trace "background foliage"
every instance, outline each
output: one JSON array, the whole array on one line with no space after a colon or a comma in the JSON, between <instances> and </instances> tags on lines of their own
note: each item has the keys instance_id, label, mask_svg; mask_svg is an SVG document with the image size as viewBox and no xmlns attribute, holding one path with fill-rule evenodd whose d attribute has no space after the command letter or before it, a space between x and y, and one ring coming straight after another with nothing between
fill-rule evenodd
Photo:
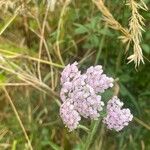
<instances>
[{"instance_id":1,"label":"background foliage","mask_svg":"<svg viewBox=\"0 0 150 150\"><path fill-rule=\"evenodd\" d=\"M145 19L145 32L143 32L142 46L144 55L145 64L139 66L136 71L133 63L128 64L126 59L131 50L125 53L125 46L118 38L120 33L109 28L107 24L103 20L102 15L98 9L91 0L72 0L70 3L62 0L58 1L54 9L50 1L36 0L13 0L15 1L6 0L4 4L2 0L0 2L0 64L0 87L0 150L8 149L14 150L31 149L27 142L22 129L10 104L9 97L14 105L22 122L34 150L83 150L88 141L92 134L91 144L89 149L98 150L102 149L121 150L131 149L132 150L150 150L150 74L149 76L150 68L149 62L150 58L150 46L149 48L150 32L149 28L150 12L139 11ZM109 91L103 95L104 100L109 98L115 90L125 103L125 106L130 108L135 117L132 123L122 131L118 133L114 131L107 130L100 122L96 133L93 132L94 122L83 120L80 127L75 131L70 133L64 126L59 116L59 106L60 100L58 96L60 88L59 80L63 65L78 61L82 70L92 65L101 64L107 74L119 79L113 91ZM124 26L128 26L128 23L131 13L129 9L126 5L126 0L114 0L112 1L105 1L106 5L115 18ZM149 6L149 0L144 1Z\"/></svg>"}]
</instances>

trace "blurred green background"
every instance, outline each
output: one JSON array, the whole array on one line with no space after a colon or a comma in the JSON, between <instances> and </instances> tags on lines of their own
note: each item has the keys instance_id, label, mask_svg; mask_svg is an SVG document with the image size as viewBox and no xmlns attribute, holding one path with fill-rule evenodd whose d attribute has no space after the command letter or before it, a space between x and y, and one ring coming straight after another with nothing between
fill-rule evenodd
<instances>
[{"instance_id":1,"label":"blurred green background","mask_svg":"<svg viewBox=\"0 0 150 150\"><path fill-rule=\"evenodd\" d=\"M92 139L89 150L150 150L150 48L149 44L150 38L150 13L148 12L139 10L142 15L145 19L145 24L142 41L142 46L145 64L141 64L136 70L133 63L127 64L127 58L132 52L132 45L129 51L125 52L126 45L122 44L119 38L120 34L119 32L109 28L103 20L101 13L91 0L73 0L68 4L63 0L57 1L54 10L50 0L48 5L47 1L41 0L6 0L3 4L3 0L0 0L0 64L0 92L0 150L24 150L31 149L28 145L22 129L10 104L9 97L14 105L19 115L34 150L83 150L92 131L94 122L89 120L82 120L80 124L84 125L72 132L68 132L63 123L59 115L59 106L60 100L58 96L60 89L60 74L62 70L61 58L66 65L75 61L79 62L80 68L84 71L88 66L99 64L103 66L105 73L118 80L114 89L119 92L119 96L125 104L124 107L129 107L135 118L124 130L120 132L110 131L99 122L98 128ZM107 7L113 15L123 26L128 27L129 18L131 14L130 10L126 4L126 0L116 0L110 1L106 0L105 3ZM103 95L104 100L109 98L113 94L114 90L110 90ZM149 8L150 0L144 0ZM40 71L41 78L37 79Z\"/></svg>"}]
</instances>

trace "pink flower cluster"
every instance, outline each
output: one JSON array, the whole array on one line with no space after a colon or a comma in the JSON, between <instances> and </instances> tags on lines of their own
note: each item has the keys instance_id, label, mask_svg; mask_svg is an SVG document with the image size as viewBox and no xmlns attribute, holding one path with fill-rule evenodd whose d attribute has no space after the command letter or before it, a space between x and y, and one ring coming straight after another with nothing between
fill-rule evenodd
<instances>
[{"instance_id":1,"label":"pink flower cluster","mask_svg":"<svg viewBox=\"0 0 150 150\"><path fill-rule=\"evenodd\" d=\"M102 112L104 104L102 100L101 102L101 97L99 94L103 93L107 89L114 86L113 85L114 79L103 74L102 66L98 65L93 67L93 66L87 69L87 71L83 74L79 71L77 66L78 64L76 61L75 63L67 65L61 74L61 84L62 86L60 94L61 99L63 103L60 108L60 115L64 123L69 129L71 131L77 128L81 119L81 116L85 118L95 119L95 120L100 116L100 112L101 110ZM106 110L107 116L103 118L103 123L105 123L109 129L113 129L117 131L119 131L123 129L132 120L133 116L130 111L129 109L122 109L123 104L115 95L113 98L108 101Z\"/></svg>"},{"instance_id":2,"label":"pink flower cluster","mask_svg":"<svg viewBox=\"0 0 150 150\"><path fill-rule=\"evenodd\" d=\"M107 115L103 120L103 121L107 126L110 129L115 129L113 130L119 131L123 129L123 128L129 124L129 123L133 118L133 116L128 108L126 109L121 109L123 105L123 102L120 101L117 96L114 96L113 98L108 101L107 106Z\"/></svg>"},{"instance_id":3,"label":"pink flower cluster","mask_svg":"<svg viewBox=\"0 0 150 150\"><path fill-rule=\"evenodd\" d=\"M63 120L64 124L68 125L67 126L70 130L71 131L75 129L79 123L79 122L81 119L81 118L78 112L74 109L74 105L69 101L66 101L61 105L60 114Z\"/></svg>"},{"instance_id":4,"label":"pink flower cluster","mask_svg":"<svg viewBox=\"0 0 150 150\"><path fill-rule=\"evenodd\" d=\"M113 87L113 80L114 82L113 78L108 77L104 74L101 73L103 73L102 66L99 65L94 67L92 66L89 68L88 68L86 73L87 77L87 84L89 84L94 89L96 93L102 93L107 89L110 87Z\"/></svg>"},{"instance_id":5,"label":"pink flower cluster","mask_svg":"<svg viewBox=\"0 0 150 150\"><path fill-rule=\"evenodd\" d=\"M98 65L98 66L88 68L86 73L82 74L81 73L78 69L77 64L78 64L76 61L75 63L67 65L64 69L61 75L61 84L62 86L60 94L61 99L63 103L60 108L60 115L62 119L65 124L70 130L71 131L77 128L78 124L81 119L80 115L86 118L96 119L100 116L99 112L102 111L102 106L103 108L104 104L101 100L101 96L97 94L100 93L104 92L108 88L113 86L113 79L108 77L104 74L101 73L103 73L102 66Z\"/></svg>"}]
</instances>

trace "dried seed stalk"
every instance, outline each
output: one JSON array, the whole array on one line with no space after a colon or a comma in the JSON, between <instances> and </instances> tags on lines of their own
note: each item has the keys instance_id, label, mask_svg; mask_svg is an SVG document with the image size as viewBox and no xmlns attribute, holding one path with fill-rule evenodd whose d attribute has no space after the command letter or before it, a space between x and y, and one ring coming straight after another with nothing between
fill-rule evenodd
<instances>
[{"instance_id":1,"label":"dried seed stalk","mask_svg":"<svg viewBox=\"0 0 150 150\"><path fill-rule=\"evenodd\" d=\"M139 66L141 61L143 63L144 63L142 49L140 44L141 42L142 35L142 31L144 31L143 26L145 25L143 21L145 19L139 14L138 10L141 9L145 10L146 12L147 8L144 2L141 0L142 4L139 3L134 0L128 0L127 5L130 7L132 15L131 13L131 15L129 23L129 30L132 37L133 47L133 53L132 55L128 57L129 63L133 61L134 61L135 65L135 67Z\"/></svg>"},{"instance_id":2,"label":"dried seed stalk","mask_svg":"<svg viewBox=\"0 0 150 150\"><path fill-rule=\"evenodd\" d=\"M123 35L118 38L120 38L122 42L127 44L126 48L126 52L128 50L131 44L132 41L133 45L133 53L132 55L128 57L129 63L133 61L134 61L136 67L140 65L140 62L144 63L142 49L140 45L141 40L142 36L142 31L144 31L143 27L144 25L144 21L143 23L144 18L139 14L138 10L140 9L147 10L146 4L145 4L143 0L141 0L141 4L138 3L134 0L128 0L127 5L129 5L131 9L132 13L132 14L130 18L129 25L129 29L123 27L113 16L108 9L104 4L103 0L93 0L93 1L99 9L103 15L104 16L104 20L109 26L110 27L115 30L121 31Z\"/></svg>"}]
</instances>

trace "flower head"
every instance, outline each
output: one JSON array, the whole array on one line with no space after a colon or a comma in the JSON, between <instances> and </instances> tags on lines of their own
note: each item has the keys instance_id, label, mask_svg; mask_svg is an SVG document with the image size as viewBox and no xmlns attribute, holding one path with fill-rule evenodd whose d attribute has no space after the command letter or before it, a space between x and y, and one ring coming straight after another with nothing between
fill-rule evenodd
<instances>
[{"instance_id":1,"label":"flower head","mask_svg":"<svg viewBox=\"0 0 150 150\"><path fill-rule=\"evenodd\" d=\"M114 82L113 78L108 77L104 74L103 73L102 66L98 65L94 67L92 65L91 67L87 69L86 76L87 74L87 81L86 79L87 84L88 84L94 89L96 93L102 93L107 89L110 87L113 87L113 80Z\"/></svg>"},{"instance_id":2,"label":"flower head","mask_svg":"<svg viewBox=\"0 0 150 150\"><path fill-rule=\"evenodd\" d=\"M63 102L60 109L60 115L63 121L70 130L71 131L76 128L79 123L81 116L85 118L97 119L100 115L100 111L104 110L103 109L104 104L101 100L101 96L97 94L100 93L104 92L108 88L113 86L113 79L108 77L104 74L101 73L103 73L102 66L98 65L98 66L88 68L86 72L86 73L83 74L79 71L77 65L79 64L76 62L74 63L66 66L61 74L61 84L62 86L60 94L61 99Z\"/></svg>"},{"instance_id":3,"label":"flower head","mask_svg":"<svg viewBox=\"0 0 150 150\"><path fill-rule=\"evenodd\" d=\"M75 89L73 93L74 104L75 108L79 113L82 116L86 118L97 119L99 116L100 115L99 112L102 111L102 107L104 104L101 100L101 96L97 95L96 94L93 88L87 84L83 85L85 86L80 86L80 87Z\"/></svg>"},{"instance_id":4,"label":"flower head","mask_svg":"<svg viewBox=\"0 0 150 150\"><path fill-rule=\"evenodd\" d=\"M74 63L70 65L69 63L64 69L61 74L61 82L62 86L65 82L70 82L74 79L78 78L80 75L80 71L79 71L77 66L78 64L79 63L75 62Z\"/></svg>"},{"instance_id":5,"label":"flower head","mask_svg":"<svg viewBox=\"0 0 150 150\"><path fill-rule=\"evenodd\" d=\"M81 120L81 118L78 112L74 109L74 105L70 102L68 101L66 101L61 105L60 110L60 115L64 123L69 129L71 131L77 128L78 125L80 120Z\"/></svg>"},{"instance_id":6,"label":"flower head","mask_svg":"<svg viewBox=\"0 0 150 150\"><path fill-rule=\"evenodd\" d=\"M123 102L120 101L117 97L118 96L115 96L111 99L110 99L107 105L107 115L103 120L103 121L107 126L109 129L113 129L117 131L123 130L122 129L126 126L127 126L130 121L132 121L133 117L133 116L128 108L126 109L121 109L123 105Z\"/></svg>"}]
</instances>

